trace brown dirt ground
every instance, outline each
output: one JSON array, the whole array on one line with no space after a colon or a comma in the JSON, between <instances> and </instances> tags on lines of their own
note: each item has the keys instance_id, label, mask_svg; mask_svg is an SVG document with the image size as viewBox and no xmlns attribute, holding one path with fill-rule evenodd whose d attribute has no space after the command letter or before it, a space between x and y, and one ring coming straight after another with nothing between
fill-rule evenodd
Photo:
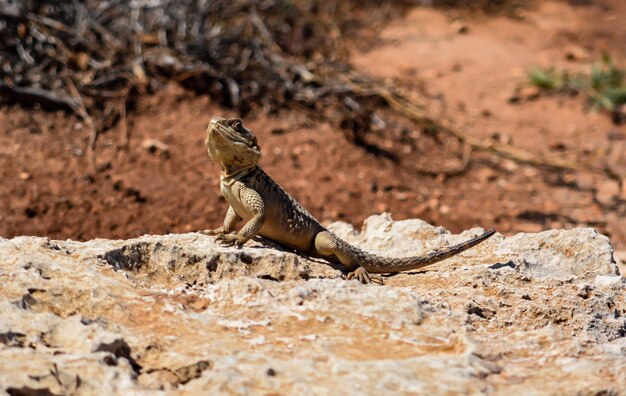
<instances>
[{"instance_id":1,"label":"brown dirt ground","mask_svg":"<svg viewBox=\"0 0 626 396\"><path fill-rule=\"evenodd\" d=\"M610 236L617 248L626 249L626 190L603 178L579 173L560 173L517 164L474 152L469 168L458 177L426 176L419 169L441 169L458 163L460 146L447 137L400 126L400 120L382 109L380 116L388 125L367 136L368 142L398 155L396 162L350 143L338 125L315 123L304 114L292 110L276 116L255 115L246 122L257 135L264 151L263 168L322 221L343 220L359 225L366 216L388 210L397 219L417 217L455 231L475 226L492 227L504 233L562 227L591 226ZM109 131L99 139L95 177L85 152L89 133L79 121L66 115L16 107L0 107L0 236L9 237L23 234L76 239L135 237L147 233L186 232L220 225L227 205L219 195L217 167L209 162L203 146L204 131L211 115L229 115L206 97L195 96L174 84L154 96L144 96L129 121L130 143L125 149L121 128ZM583 98L542 97L510 103L509 99L524 80L524 72L534 65L567 67L573 70L584 70L606 50L619 61L626 59L625 2L606 0L603 5L573 6L563 2L545 2L517 19L417 8L385 27L376 43L368 48L352 42L352 63L357 69L381 77L393 78L410 92L419 93L434 113L451 119L476 136L490 138L495 135L537 153L554 153L572 158L605 158L626 177L626 128L612 125L607 115L584 111ZM166 153L143 148L149 138L167 144Z\"/></svg>"}]
</instances>

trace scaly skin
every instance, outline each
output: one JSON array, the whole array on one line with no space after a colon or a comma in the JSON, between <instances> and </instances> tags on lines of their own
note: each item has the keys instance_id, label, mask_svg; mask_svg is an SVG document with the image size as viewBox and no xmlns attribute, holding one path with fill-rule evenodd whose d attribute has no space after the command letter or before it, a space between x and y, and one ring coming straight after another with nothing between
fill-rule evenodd
<instances>
[{"instance_id":1,"label":"scaly skin","mask_svg":"<svg viewBox=\"0 0 626 396\"><path fill-rule=\"evenodd\" d=\"M495 230L489 230L479 236L462 243L441 249L424 256L396 258L378 256L361 250L342 240L323 226L258 166L261 152L256 139L249 130L244 127L241 119L235 118L230 119L214 117L208 127L206 143L209 156L221 166L221 191L230 206L225 217L223 226L217 229L203 231L208 235L217 235L216 240L226 245L241 246L256 235L260 235L292 249L342 265L347 270L349 279L355 278L364 283L371 283L372 278L382 282L382 278L374 278L368 273L391 273L417 269L440 261L460 253L482 242L494 234ZM246 222L239 232L235 233L235 225L242 219Z\"/></svg>"}]
</instances>

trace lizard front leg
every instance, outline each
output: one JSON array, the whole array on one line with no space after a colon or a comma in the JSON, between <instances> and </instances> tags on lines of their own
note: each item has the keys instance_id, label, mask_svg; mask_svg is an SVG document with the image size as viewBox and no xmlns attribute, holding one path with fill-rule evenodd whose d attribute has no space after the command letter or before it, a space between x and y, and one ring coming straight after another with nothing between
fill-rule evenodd
<instances>
[{"instance_id":1,"label":"lizard front leg","mask_svg":"<svg viewBox=\"0 0 626 396\"><path fill-rule=\"evenodd\" d=\"M252 217L237 234L225 234L219 239L223 245L230 246L235 245L240 247L253 237L256 236L261 229L265 220L265 205L262 198L257 192L252 189L242 186L239 191L239 198L241 203L244 207L252 216Z\"/></svg>"},{"instance_id":2,"label":"lizard front leg","mask_svg":"<svg viewBox=\"0 0 626 396\"><path fill-rule=\"evenodd\" d=\"M223 222L223 226L212 230L205 230L200 232L207 235L217 236L216 239L217 240L221 239L224 235L233 232L236 225L242 218L238 215L236 213L232 206L229 206Z\"/></svg>"}]
</instances>

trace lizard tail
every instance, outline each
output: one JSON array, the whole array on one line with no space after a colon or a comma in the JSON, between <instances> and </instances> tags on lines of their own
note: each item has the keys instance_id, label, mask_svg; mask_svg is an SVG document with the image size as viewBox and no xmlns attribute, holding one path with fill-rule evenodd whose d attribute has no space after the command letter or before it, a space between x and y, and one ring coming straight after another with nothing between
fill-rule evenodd
<instances>
[{"instance_id":1,"label":"lizard tail","mask_svg":"<svg viewBox=\"0 0 626 396\"><path fill-rule=\"evenodd\" d=\"M490 229L482 234L467 241L451 246L442 248L434 251L424 256L405 257L401 258L385 257L366 252L350 245L351 252L361 266L370 273L390 273L418 269L438 262L458 254L479 244L495 234L495 229Z\"/></svg>"}]
</instances>

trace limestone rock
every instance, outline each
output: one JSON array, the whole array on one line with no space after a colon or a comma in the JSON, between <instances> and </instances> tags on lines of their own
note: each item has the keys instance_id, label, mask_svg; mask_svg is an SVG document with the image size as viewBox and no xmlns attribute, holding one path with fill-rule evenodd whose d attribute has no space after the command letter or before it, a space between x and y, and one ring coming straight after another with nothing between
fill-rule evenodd
<instances>
[{"instance_id":1,"label":"limestone rock","mask_svg":"<svg viewBox=\"0 0 626 396\"><path fill-rule=\"evenodd\" d=\"M0 394L149 394L178 392L196 394L330 394L341 388L343 394L415 393L420 394L620 394L626 381L626 279L620 275L609 240L590 228L519 234L508 238L498 235L471 250L430 267L385 278L385 285L364 285L341 279L341 272L325 262L289 252L268 241L256 240L239 249L216 246L212 237L196 234L145 236L131 240L53 241L35 236L0 240ZM416 255L470 238L483 230L473 229L457 235L417 220L394 221L387 214L368 218L361 232L342 222L329 227L344 239L375 253L394 256Z\"/></svg>"}]
</instances>

